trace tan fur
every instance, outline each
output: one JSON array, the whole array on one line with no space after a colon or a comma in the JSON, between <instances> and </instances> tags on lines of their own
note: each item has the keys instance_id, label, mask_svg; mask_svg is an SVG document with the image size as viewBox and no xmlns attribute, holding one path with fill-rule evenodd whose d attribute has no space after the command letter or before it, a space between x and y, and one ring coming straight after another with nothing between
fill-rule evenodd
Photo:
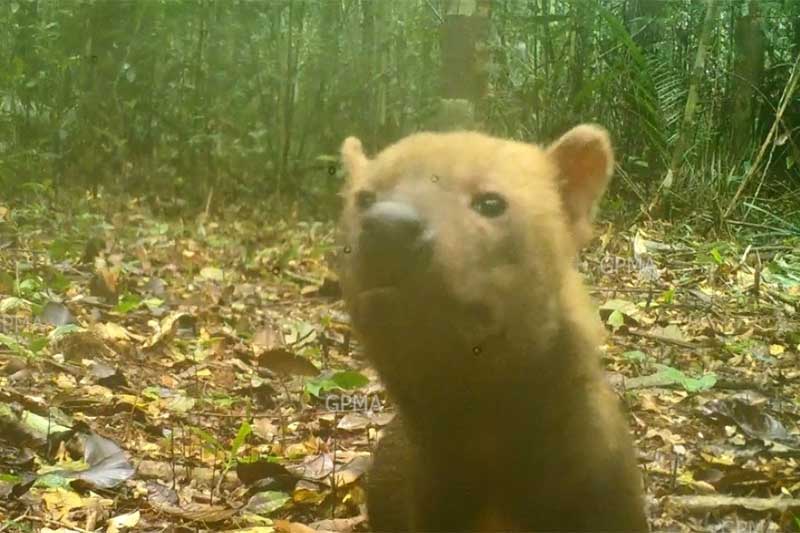
<instances>
[{"instance_id":1,"label":"tan fur","mask_svg":"<svg viewBox=\"0 0 800 533\"><path fill-rule=\"evenodd\" d=\"M601 328L573 264L576 251L588 241L595 206L606 188L614 163L608 132L598 126L582 124L547 148L468 132L415 134L368 159L357 139L348 137L341 151L349 177L342 193L346 202L340 226L347 250L341 276L348 307L366 348L398 406L400 418L377 453L370 507L375 528L431 530L439 528L528 530L561 526L576 530L645 528L639 483L628 432L614 396L603 380L596 348ZM366 191L378 201L412 206L432 239L431 263L386 288L368 285L359 245L364 208L359 199ZM473 203L488 192L505 199L508 208L498 216L487 217L476 211ZM451 472L450 467L473 472Z\"/></svg>"}]
</instances>

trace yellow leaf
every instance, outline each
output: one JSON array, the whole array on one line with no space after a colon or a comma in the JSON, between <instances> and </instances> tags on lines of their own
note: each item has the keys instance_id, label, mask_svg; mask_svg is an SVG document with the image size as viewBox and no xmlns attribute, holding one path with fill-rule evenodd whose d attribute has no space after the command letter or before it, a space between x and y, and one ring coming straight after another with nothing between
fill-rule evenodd
<instances>
[{"instance_id":1,"label":"yellow leaf","mask_svg":"<svg viewBox=\"0 0 800 533\"><path fill-rule=\"evenodd\" d=\"M224 278L224 274L223 270L216 267L205 267L201 269L200 274L201 277L208 280L222 282Z\"/></svg>"},{"instance_id":2,"label":"yellow leaf","mask_svg":"<svg viewBox=\"0 0 800 533\"><path fill-rule=\"evenodd\" d=\"M106 530L107 533L119 533L124 528L130 528L136 526L140 519L140 512L137 510L133 512L120 515L113 517L108 520L108 526Z\"/></svg>"},{"instance_id":3,"label":"yellow leaf","mask_svg":"<svg viewBox=\"0 0 800 533\"><path fill-rule=\"evenodd\" d=\"M773 356L779 356L783 355L785 351L785 347L781 345L776 344L772 344L769 348L769 353Z\"/></svg>"},{"instance_id":4,"label":"yellow leaf","mask_svg":"<svg viewBox=\"0 0 800 533\"><path fill-rule=\"evenodd\" d=\"M49 517L57 521L64 521L68 516L71 510L82 507L84 504L83 499L77 493L58 487L43 492L42 497L48 512Z\"/></svg>"},{"instance_id":5,"label":"yellow leaf","mask_svg":"<svg viewBox=\"0 0 800 533\"><path fill-rule=\"evenodd\" d=\"M152 348L157 344L165 337L172 334L177 321L188 315L187 313L179 312L174 312L163 318L160 322L148 321L148 324L156 330L155 334L152 335L144 345L145 348Z\"/></svg>"},{"instance_id":6,"label":"yellow leaf","mask_svg":"<svg viewBox=\"0 0 800 533\"><path fill-rule=\"evenodd\" d=\"M727 466L733 466L735 463L735 457L730 453L723 453L717 456L702 452L700 454L707 463L720 465Z\"/></svg>"},{"instance_id":7,"label":"yellow leaf","mask_svg":"<svg viewBox=\"0 0 800 533\"><path fill-rule=\"evenodd\" d=\"M110 341L121 341L128 340L132 338L139 340L143 340L143 337L136 335L130 333L127 329L120 325L112 322L107 322L95 325L95 330L102 339Z\"/></svg>"},{"instance_id":8,"label":"yellow leaf","mask_svg":"<svg viewBox=\"0 0 800 533\"><path fill-rule=\"evenodd\" d=\"M70 390L75 388L77 384L75 377L67 374L59 373L56 378L56 384L60 389Z\"/></svg>"},{"instance_id":9,"label":"yellow leaf","mask_svg":"<svg viewBox=\"0 0 800 533\"><path fill-rule=\"evenodd\" d=\"M292 457L305 457L308 453L306 447L301 443L295 443L288 446L285 452L287 456Z\"/></svg>"},{"instance_id":10,"label":"yellow leaf","mask_svg":"<svg viewBox=\"0 0 800 533\"><path fill-rule=\"evenodd\" d=\"M85 392L86 396L96 401L99 400L108 403L114 398L113 392L109 388L99 385L90 385L81 389Z\"/></svg>"}]
</instances>

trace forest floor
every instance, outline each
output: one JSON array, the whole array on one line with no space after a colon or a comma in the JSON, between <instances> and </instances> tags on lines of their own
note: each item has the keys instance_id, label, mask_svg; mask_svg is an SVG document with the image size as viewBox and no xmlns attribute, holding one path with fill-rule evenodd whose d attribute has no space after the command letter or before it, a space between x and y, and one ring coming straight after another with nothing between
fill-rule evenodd
<instances>
[{"instance_id":1,"label":"forest floor","mask_svg":"<svg viewBox=\"0 0 800 533\"><path fill-rule=\"evenodd\" d=\"M365 530L363 476L377 432L393 415L382 388L351 335L331 263L337 252L332 223L272 222L233 209L219 216L185 220L156 218L136 202L72 213L31 202L17 206L0 203L0 532L157 530L340 531ZM602 352L608 375L626 405L638 447L653 531L784 531L800 525L800 243L785 241L759 247L701 235L663 223L650 222L624 230L600 224L593 246L582 255L581 265L609 332Z\"/></svg>"}]
</instances>

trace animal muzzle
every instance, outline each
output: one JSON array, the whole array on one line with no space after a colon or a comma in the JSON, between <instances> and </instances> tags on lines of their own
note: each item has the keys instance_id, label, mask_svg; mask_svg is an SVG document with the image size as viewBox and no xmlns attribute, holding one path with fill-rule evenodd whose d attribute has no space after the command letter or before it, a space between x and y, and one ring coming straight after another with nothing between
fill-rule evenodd
<instances>
[{"instance_id":1,"label":"animal muzzle","mask_svg":"<svg viewBox=\"0 0 800 533\"><path fill-rule=\"evenodd\" d=\"M398 287L427 269L431 261L434 237L433 232L418 211L410 204L398 201L381 201L372 205L362 214L361 227L356 249L358 266L364 289L383 287Z\"/></svg>"}]
</instances>

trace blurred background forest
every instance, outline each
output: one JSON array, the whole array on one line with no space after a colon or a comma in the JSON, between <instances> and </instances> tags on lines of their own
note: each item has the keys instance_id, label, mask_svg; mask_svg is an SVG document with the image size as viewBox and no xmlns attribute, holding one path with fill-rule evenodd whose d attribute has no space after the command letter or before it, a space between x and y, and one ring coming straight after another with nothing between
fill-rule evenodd
<instances>
[{"instance_id":1,"label":"blurred background forest","mask_svg":"<svg viewBox=\"0 0 800 533\"><path fill-rule=\"evenodd\" d=\"M619 203L669 214L701 209L705 217L716 221L744 211L780 217L791 227L800 228L800 95L797 90L800 49L800 2L793 0L507 0L344 0L186 1L5 0L0 11L0 188L4 196L125 193L167 204L179 199L182 206L205 206L213 192L214 202L262 201L275 208L298 204L311 215L329 216L335 209L335 191L339 188L338 148L345 135L359 135L370 153L412 131L441 127L442 106L455 99L470 102L470 124L499 135L546 142L582 120L602 123L612 131L621 160L614 195Z\"/></svg>"}]
</instances>

